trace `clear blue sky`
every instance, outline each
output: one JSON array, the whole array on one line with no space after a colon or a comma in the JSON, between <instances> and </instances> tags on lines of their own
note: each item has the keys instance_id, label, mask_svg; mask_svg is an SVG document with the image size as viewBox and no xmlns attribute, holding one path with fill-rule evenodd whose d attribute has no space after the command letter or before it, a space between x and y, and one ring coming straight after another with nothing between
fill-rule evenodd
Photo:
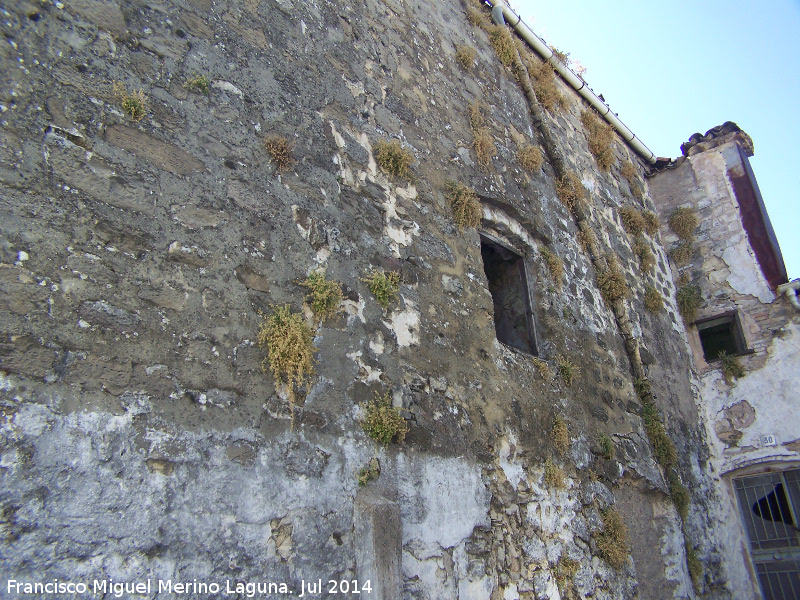
<instances>
[{"instance_id":1,"label":"clear blue sky","mask_svg":"<svg viewBox=\"0 0 800 600\"><path fill-rule=\"evenodd\" d=\"M735 122L754 139L755 156L750 159L782 251L790 281L800 276L800 124L800 0L773 0L758 2L740 0L660 3L626 0L605 3L586 0L537 2L533 0L512 0L511 5L534 32L587 67L585 78L596 93L602 93L614 112L656 155L674 158L680 155L680 144L696 131L701 133L728 120Z\"/></svg>"}]
</instances>

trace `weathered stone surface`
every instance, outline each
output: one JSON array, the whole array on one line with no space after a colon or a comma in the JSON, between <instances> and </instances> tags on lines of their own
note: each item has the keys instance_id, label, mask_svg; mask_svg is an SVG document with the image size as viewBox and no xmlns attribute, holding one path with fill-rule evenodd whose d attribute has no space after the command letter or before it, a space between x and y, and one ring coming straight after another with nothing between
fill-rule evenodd
<instances>
[{"instance_id":1,"label":"weathered stone surface","mask_svg":"<svg viewBox=\"0 0 800 600\"><path fill-rule=\"evenodd\" d=\"M204 166L199 160L184 150L174 145L163 142L141 131L122 125L115 125L105 130L105 141L126 150L131 153L152 163L159 168L178 175L187 175L193 172L204 170Z\"/></svg>"},{"instance_id":2,"label":"weathered stone surface","mask_svg":"<svg viewBox=\"0 0 800 600\"><path fill-rule=\"evenodd\" d=\"M301 581L372 579L376 595L423 599L557 597L556 564L565 554L581 562L573 594L582 597L634 598L637 574L647 576L650 590L670 589L692 596L680 549L680 524L645 434L632 379L647 374L697 507L688 522L699 532L716 530L702 515L715 498L694 395L693 364L676 312L667 250L652 238L658 266L651 277L665 296L668 315L651 315L640 306L645 282L616 212L632 200L618 170L629 159L641 175L645 166L617 139L611 171L598 170L579 118L586 104L559 83L567 104L559 114L534 120L526 96L459 3L340 2L165 0L146 4L81 0L61 8L33 3L43 16L36 22L15 4L4 19L3 73L17 95L6 111L0 146L0 429L3 459L1 503L9 539L1 561L10 578L60 579L285 581L297 596ZM539 361L497 340L493 302L477 230L455 226L446 181L467 183L484 203L479 231L513 249L528 280ZM264 314L286 303L312 327L315 376L294 390L261 368L269 353L254 342ZM589 193L585 220L579 226L556 197L554 163L528 174L515 161L520 146L541 141L545 127ZM635 546L628 566L616 572L597 557L592 534L603 524L600 510L614 504L647 539ZM618 257L633 295L609 309L595 284L596 267L576 240L577 229L598 231L602 250ZM388 397L410 429L404 442L384 448L366 436L361 422L375 394ZM320 323L305 307L309 290L298 283L320 269L345 292L337 315ZM412 181L390 175L376 163L376 142L396 137L414 154ZM497 151L486 170L476 167L467 107L478 99ZM147 115L134 123L111 88L116 81L147 94ZM398 294L382 306L364 280L380 269L401 274ZM716 413L750 434L745 411L722 412L752 395L747 375ZM263 138L285 136L292 144L292 167L279 173ZM556 415L569 424L570 452L557 453L548 430ZM562 287L556 286L541 255L545 246L565 263ZM479 58L468 74L451 57L459 44L475 46ZM570 387L555 372L559 355L581 367ZM379 457L380 475L359 489L356 474ZM615 439L616 453L610 461L594 452L602 433ZM548 459L565 473L563 489L544 482ZM210 77L208 95L182 87L196 73ZM702 551L710 565L724 553L710 541ZM792 357L792 329L776 355ZM768 320L745 323L748 337Z\"/></svg>"}]
</instances>

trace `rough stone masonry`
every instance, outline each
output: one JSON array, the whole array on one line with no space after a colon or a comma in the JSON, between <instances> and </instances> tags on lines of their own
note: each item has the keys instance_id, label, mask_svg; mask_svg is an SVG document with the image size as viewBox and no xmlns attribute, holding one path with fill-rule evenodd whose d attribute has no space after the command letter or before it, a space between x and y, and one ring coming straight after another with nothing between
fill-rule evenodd
<instances>
[{"instance_id":1,"label":"rough stone masonry","mask_svg":"<svg viewBox=\"0 0 800 600\"><path fill-rule=\"evenodd\" d=\"M694 399L691 352L675 302L675 288L660 233L643 234L655 264L645 273L620 216L623 207L654 211L642 161L617 137L612 142L613 164L605 171L590 152L583 101L557 78L554 86L564 101L536 123L516 75L499 60L477 5L413 0L154 0L18 1L2 5L0 112L0 228L1 598L22 597L6 581L85 583L92 598L95 582L151 583L146 593L127 590L127 598L214 597L212 583L248 598L248 584L284 584L272 597L296 596L322 580L321 598L370 582L373 598L732 598L717 530L715 485ZM261 367L267 352L255 342L265 317L286 303L313 328L315 377L291 391ZM528 353L497 340L494 304L481 247L522 265L530 298L527 331L536 347ZM666 474L653 457L631 366L634 347L678 456L676 473L691 494L691 510L683 518L673 504ZM546 152L542 167L522 168L519 151L542 144L545 127L587 197L581 228L556 193L560 177ZM368 437L362 426L367 404L386 393L410 429L403 442L382 446ZM627 292L618 302L625 320L603 298L585 241L589 227L604 255L615 255ZM319 323L306 305L305 277L321 270L344 291L335 316ZM479 227L457 227L448 198L448 180L470 187L482 204ZM375 145L392 139L414 155L409 177L389 175L376 161ZM384 309L363 281L375 270L401 274L397 299ZM623 558L615 567L606 557L608 514L620 515L630 534L613 542ZM291 142L291 164L281 172L264 144L271 136ZM665 309L654 314L643 307L647 285L662 295ZM356 478L377 456L381 474L362 487ZM700 579L690 579L686 547L703 566ZM477 136L490 142L488 162L475 152ZM546 256L560 260L564 273L555 277ZM455 58L461 47L476 52L468 62ZM469 117L477 109L484 122L476 131Z\"/></svg>"}]
</instances>

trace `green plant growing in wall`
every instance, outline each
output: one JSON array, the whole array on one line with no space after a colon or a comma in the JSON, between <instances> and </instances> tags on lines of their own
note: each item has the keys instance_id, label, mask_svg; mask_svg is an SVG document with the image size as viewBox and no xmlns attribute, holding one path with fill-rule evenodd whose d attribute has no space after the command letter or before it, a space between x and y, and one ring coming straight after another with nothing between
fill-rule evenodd
<instances>
[{"instance_id":1,"label":"green plant growing in wall","mask_svg":"<svg viewBox=\"0 0 800 600\"><path fill-rule=\"evenodd\" d=\"M371 481L376 479L380 476L381 470L379 459L377 457L373 457L368 463L368 464L360 469L357 475L357 480L360 487L366 486Z\"/></svg>"},{"instance_id":2,"label":"green plant growing in wall","mask_svg":"<svg viewBox=\"0 0 800 600\"><path fill-rule=\"evenodd\" d=\"M363 280L373 295L380 306L386 310L397 300L401 278L400 273L392 271L388 272L381 270L374 270Z\"/></svg>"},{"instance_id":3,"label":"green plant growing in wall","mask_svg":"<svg viewBox=\"0 0 800 600\"><path fill-rule=\"evenodd\" d=\"M282 173L290 169L294 162L292 146L288 139L282 136L269 136L264 141L265 148L270 155L272 161L275 166L277 173Z\"/></svg>"},{"instance_id":4,"label":"green plant growing in wall","mask_svg":"<svg viewBox=\"0 0 800 600\"><path fill-rule=\"evenodd\" d=\"M476 50L470 46L464 45L457 45L455 56L457 61L465 70L469 70L473 67L476 56Z\"/></svg>"},{"instance_id":5,"label":"green plant growing in wall","mask_svg":"<svg viewBox=\"0 0 800 600\"><path fill-rule=\"evenodd\" d=\"M676 509L684 522L688 517L691 500L691 496L689 491L683 484L674 468L668 468L668 483L671 497Z\"/></svg>"},{"instance_id":6,"label":"green plant growing in wall","mask_svg":"<svg viewBox=\"0 0 800 600\"><path fill-rule=\"evenodd\" d=\"M316 318L322 321L336 314L343 297L341 286L339 282L327 280L324 271L314 271L308 275L306 280L300 284L309 289L309 293L306 298Z\"/></svg>"},{"instance_id":7,"label":"green plant growing in wall","mask_svg":"<svg viewBox=\"0 0 800 600\"><path fill-rule=\"evenodd\" d=\"M646 309L650 312L656 314L660 313L663 309L663 298L660 292L654 287L649 285L645 287L644 304Z\"/></svg>"},{"instance_id":8,"label":"green plant growing in wall","mask_svg":"<svg viewBox=\"0 0 800 600\"><path fill-rule=\"evenodd\" d=\"M630 547L630 539L628 529L621 515L615 509L608 509L602 512L603 525L600 531L593 534L597 547L599 556L603 559L613 568L619 570L627 563Z\"/></svg>"},{"instance_id":9,"label":"green plant growing in wall","mask_svg":"<svg viewBox=\"0 0 800 600\"><path fill-rule=\"evenodd\" d=\"M643 425L652 446L654 455L658 463L666 468L671 467L677 463L677 452L673 442L666 432L665 428L655 405L650 399L643 399L642 414Z\"/></svg>"},{"instance_id":10,"label":"green plant growing in wall","mask_svg":"<svg viewBox=\"0 0 800 600\"><path fill-rule=\"evenodd\" d=\"M614 453L614 442L607 434L603 433L600 437L599 442L601 456L607 460L613 459Z\"/></svg>"},{"instance_id":11,"label":"green plant growing in wall","mask_svg":"<svg viewBox=\"0 0 800 600\"><path fill-rule=\"evenodd\" d=\"M680 313L686 322L690 323L694 321L698 309L702 303L701 289L697 286L687 284L678 289L676 296L677 305Z\"/></svg>"},{"instance_id":12,"label":"green plant growing in wall","mask_svg":"<svg viewBox=\"0 0 800 600\"><path fill-rule=\"evenodd\" d=\"M411 177L411 165L414 161L414 154L410 150L403 148L399 140L386 141L382 140L377 142L374 147L374 153L377 164L386 172L392 176L405 178L407 179Z\"/></svg>"},{"instance_id":13,"label":"green plant growing in wall","mask_svg":"<svg viewBox=\"0 0 800 600\"><path fill-rule=\"evenodd\" d=\"M409 429L405 419L401 416L400 411L392 406L391 398L389 392L381 395L376 392L373 401L366 406L366 415L362 422L362 427L369 437L377 442L387 446L396 438L398 442L403 441Z\"/></svg>"},{"instance_id":14,"label":"green plant growing in wall","mask_svg":"<svg viewBox=\"0 0 800 600\"><path fill-rule=\"evenodd\" d=\"M681 239L688 242L694 241L694 233L698 223L697 214L690 208L682 207L676 209L669 217L668 223L673 232Z\"/></svg>"},{"instance_id":15,"label":"green plant growing in wall","mask_svg":"<svg viewBox=\"0 0 800 600\"><path fill-rule=\"evenodd\" d=\"M720 365L725 381L730 385L732 385L734 379L738 379L746 375L745 369L739 364L737 356L728 354L724 350L718 354Z\"/></svg>"},{"instance_id":16,"label":"green plant growing in wall","mask_svg":"<svg viewBox=\"0 0 800 600\"><path fill-rule=\"evenodd\" d=\"M266 348L268 355L261 364L264 372L271 371L276 382L288 385L290 389L304 385L314 373L313 356L317 349L313 344L313 332L303 319L301 314L291 312L289 304L274 308L273 313L266 317L257 334L257 342L260 347Z\"/></svg>"},{"instance_id":17,"label":"green plant growing in wall","mask_svg":"<svg viewBox=\"0 0 800 600\"><path fill-rule=\"evenodd\" d=\"M702 563L698 557L696 549L691 545L686 537L684 537L685 549L688 570L696 592L701 592L702 588L703 572L703 568Z\"/></svg>"},{"instance_id":18,"label":"green plant growing in wall","mask_svg":"<svg viewBox=\"0 0 800 600\"><path fill-rule=\"evenodd\" d=\"M580 367L572 362L566 357L560 354L556 356L556 360L558 372L567 387L571 386L575 378L580 373Z\"/></svg>"},{"instance_id":19,"label":"green plant growing in wall","mask_svg":"<svg viewBox=\"0 0 800 600\"><path fill-rule=\"evenodd\" d=\"M553 489L563 489L566 487L564 474L563 470L549 459L548 459L544 466L544 482L547 487Z\"/></svg>"},{"instance_id":20,"label":"green plant growing in wall","mask_svg":"<svg viewBox=\"0 0 800 600\"><path fill-rule=\"evenodd\" d=\"M142 120L147 115L147 99L142 89L132 93L128 93L125 87L121 82L118 81L113 84L113 92L115 96L120 103L122 110L130 116L133 121L137 122Z\"/></svg>"},{"instance_id":21,"label":"green plant growing in wall","mask_svg":"<svg viewBox=\"0 0 800 600\"><path fill-rule=\"evenodd\" d=\"M188 90L197 92L206 95L210 94L211 80L205 75L195 74L184 83L183 87Z\"/></svg>"},{"instance_id":22,"label":"green plant growing in wall","mask_svg":"<svg viewBox=\"0 0 800 600\"><path fill-rule=\"evenodd\" d=\"M595 158L599 167L606 172L615 161L613 149L614 134L613 129L610 124L604 122L594 109L583 111L580 119L587 130L590 151Z\"/></svg>"},{"instance_id":23,"label":"green plant growing in wall","mask_svg":"<svg viewBox=\"0 0 800 600\"><path fill-rule=\"evenodd\" d=\"M555 416L552 432L553 446L559 455L563 456L569 448L570 441L569 438L569 433L567 423L559 416Z\"/></svg>"},{"instance_id":24,"label":"green plant growing in wall","mask_svg":"<svg viewBox=\"0 0 800 600\"><path fill-rule=\"evenodd\" d=\"M446 181L447 199L454 215L454 220L459 229L479 227L482 214L482 208L477 196L473 190L465 185L451 180Z\"/></svg>"},{"instance_id":25,"label":"green plant growing in wall","mask_svg":"<svg viewBox=\"0 0 800 600\"><path fill-rule=\"evenodd\" d=\"M564 271L563 261L553 252L548 248L541 245L540 252L550 274L552 280L558 289L561 289Z\"/></svg>"}]
</instances>

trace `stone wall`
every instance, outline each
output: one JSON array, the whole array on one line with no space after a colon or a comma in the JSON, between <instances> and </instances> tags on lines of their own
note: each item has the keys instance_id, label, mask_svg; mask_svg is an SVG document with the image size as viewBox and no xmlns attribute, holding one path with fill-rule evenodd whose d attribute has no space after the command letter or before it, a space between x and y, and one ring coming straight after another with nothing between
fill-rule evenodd
<instances>
[{"instance_id":1,"label":"stone wall","mask_svg":"<svg viewBox=\"0 0 800 600\"><path fill-rule=\"evenodd\" d=\"M666 224L677 207L694 209L699 221L690 259L684 266L672 262L673 271L683 283L699 287L701 302L695 318L685 324L697 371L697 395L710 451L709 465L723 477L718 508L723 513L720 543L729 548L726 570L736 589L748 590L753 568L747 550L749 543L732 482L733 477L792 468L798 464L797 410L793 401L793 391L800 383L800 356L798 350L800 316L784 297L776 297L769 280L771 265L755 248L758 243L763 245L771 233L768 217L759 229L746 230L744 213L752 208L736 183L749 168L746 163L753 150L749 137L737 129L717 137L706 135L703 141L650 180L650 188L661 216L663 240L672 249L682 240ZM726 377L719 360L707 360L696 322L735 312L741 325L744 349L735 359L742 370L739 377ZM761 597L757 589L751 590L753 597Z\"/></svg>"},{"instance_id":2,"label":"stone wall","mask_svg":"<svg viewBox=\"0 0 800 600\"><path fill-rule=\"evenodd\" d=\"M604 172L589 151L581 99L558 80L566 104L535 125L528 100L511 70L500 63L483 28L469 24L467 4L366 0L353 4L262 0L161 0L124 2L85 0L63 4L18 2L4 14L0 224L0 349L2 428L3 574L19 581L122 581L282 582L297 595L305 582L373 578L374 597L452 598L667 597L731 597L714 518L716 485L693 394L692 357L676 307L671 270L659 234L643 238L656 258L653 272L643 272L619 216L623 206L654 210L651 199L634 193L634 182L646 191L645 167L618 137L613 141L614 164ZM538 359L497 342L478 230L522 255L532 292ZM533 172L521 169L517 150L542 143L545 127L588 195L585 218L604 252L617 257L631 294L612 310L604 301L573 215L558 199L552 156ZM314 333L316 375L308 385L292 391L261 369L266 352L255 343L263 318L284 303L305 316ZM678 451L680 477L692 492L691 517L682 523L642 426L630 356L649 378L664 421ZM383 448L361 428L365 405L377 394L388 393L411 429L403 442ZM320 268L343 289L338 315L319 324L304 304L306 275ZM599 555L598 536L610 506L615 506L632 531L631 557L615 568ZM448 179L473 187L484 207L478 229L456 227L447 198ZM415 156L409 178L391 176L376 165L375 145L396 138ZM375 268L401 273L398 301L382 309L363 281ZM476 156L467 111L480 102L494 150L486 166ZM281 173L264 146L268 136L283 136L292 143L293 165ZM142 89L147 111L139 122L124 112L120 83L129 95ZM687 569L684 535L704 565L693 586ZM642 303L646 284L663 295L665 310L651 314ZM360 489L356 474L377 456L381 476ZM553 281L544 256L545 247L565 264L563 280ZM462 68L454 56L459 44L476 49L474 64ZM186 84L200 74L209 78L209 92ZM568 362L577 368L571 386L558 367ZM635 166L630 181L619 173L626 160Z\"/></svg>"}]
</instances>

